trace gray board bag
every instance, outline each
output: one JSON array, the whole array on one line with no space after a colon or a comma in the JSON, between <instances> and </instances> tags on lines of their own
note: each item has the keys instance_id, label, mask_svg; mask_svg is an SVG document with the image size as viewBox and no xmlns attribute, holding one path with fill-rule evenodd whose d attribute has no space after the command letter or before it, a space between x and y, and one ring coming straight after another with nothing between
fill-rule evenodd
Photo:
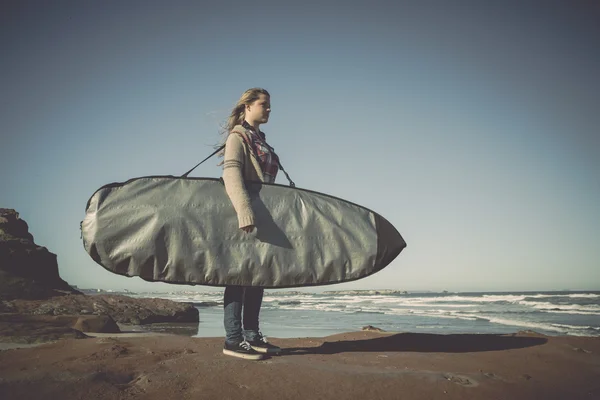
<instances>
[{"instance_id":1,"label":"gray board bag","mask_svg":"<svg viewBox=\"0 0 600 400\"><path fill-rule=\"evenodd\" d=\"M220 179L210 178L188 178L186 173L183 177L167 176L152 176L135 178L123 183L112 183L99 188L88 201L81 228L84 247L93 260L111 272L126 276L138 276L145 280L190 285L225 286L233 285L272 288L284 288L333 284L361 279L386 267L407 246L402 237L388 221L376 213L363 207L329 195L295 187L290 180L290 186L257 182L246 182L256 220L256 229L250 235L239 229L237 215Z\"/></svg>"}]
</instances>

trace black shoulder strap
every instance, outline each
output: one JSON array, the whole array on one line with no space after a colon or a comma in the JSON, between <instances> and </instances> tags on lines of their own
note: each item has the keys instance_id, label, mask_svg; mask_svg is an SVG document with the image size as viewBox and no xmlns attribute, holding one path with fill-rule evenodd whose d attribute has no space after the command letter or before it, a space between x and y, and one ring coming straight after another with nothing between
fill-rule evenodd
<instances>
[{"instance_id":1,"label":"black shoulder strap","mask_svg":"<svg viewBox=\"0 0 600 400\"><path fill-rule=\"evenodd\" d=\"M220 147L215 151L191 169L182 175L181 177L185 178L186 177L196 168L204 162L219 152L225 148L225 145L223 145Z\"/></svg>"},{"instance_id":2,"label":"black shoulder strap","mask_svg":"<svg viewBox=\"0 0 600 400\"><path fill-rule=\"evenodd\" d=\"M290 187L295 187L295 183L293 182L288 174L284 169L278 159L278 161L279 167L283 173L284 173L286 177L289 182ZM279 159L279 157L277 158Z\"/></svg>"},{"instance_id":3,"label":"black shoulder strap","mask_svg":"<svg viewBox=\"0 0 600 400\"><path fill-rule=\"evenodd\" d=\"M192 171L204 162L225 148L225 145L223 145L220 147L207 157L181 176L182 178L186 178ZM295 187L295 183L292 180L279 161L279 157L277 157L278 159L278 163L279 167L286 177L289 182L290 187Z\"/></svg>"}]
</instances>

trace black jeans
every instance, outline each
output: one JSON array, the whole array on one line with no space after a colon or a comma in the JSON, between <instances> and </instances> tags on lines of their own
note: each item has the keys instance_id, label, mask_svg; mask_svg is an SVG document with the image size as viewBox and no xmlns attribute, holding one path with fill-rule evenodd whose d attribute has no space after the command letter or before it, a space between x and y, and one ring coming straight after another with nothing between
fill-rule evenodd
<instances>
[{"instance_id":1,"label":"black jeans","mask_svg":"<svg viewBox=\"0 0 600 400\"><path fill-rule=\"evenodd\" d=\"M224 294L224 325L226 333L226 342L233 343L239 342L245 339L252 342L259 334L259 315L263 297L264 289L259 287L226 286ZM243 328L242 325L242 310L243 312Z\"/></svg>"}]
</instances>

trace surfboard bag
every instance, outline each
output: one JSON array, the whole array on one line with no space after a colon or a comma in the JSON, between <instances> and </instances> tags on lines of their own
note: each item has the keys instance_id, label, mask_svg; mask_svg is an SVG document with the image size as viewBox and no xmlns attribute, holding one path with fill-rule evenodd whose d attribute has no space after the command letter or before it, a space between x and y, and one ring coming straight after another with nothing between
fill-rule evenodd
<instances>
[{"instance_id":1,"label":"surfboard bag","mask_svg":"<svg viewBox=\"0 0 600 400\"><path fill-rule=\"evenodd\" d=\"M103 186L92 195L87 204L85 217L81 224L84 248L96 262L111 272L129 277L138 276L145 280L181 284L219 286L234 285L276 288L324 285L356 280L371 275L388 265L406 245L398 231L383 217L363 207L328 195L294 187L256 182L246 182L256 220L256 231L249 234L238 228L237 216L221 180L212 178L195 178L168 176L149 176Z\"/></svg>"}]
</instances>

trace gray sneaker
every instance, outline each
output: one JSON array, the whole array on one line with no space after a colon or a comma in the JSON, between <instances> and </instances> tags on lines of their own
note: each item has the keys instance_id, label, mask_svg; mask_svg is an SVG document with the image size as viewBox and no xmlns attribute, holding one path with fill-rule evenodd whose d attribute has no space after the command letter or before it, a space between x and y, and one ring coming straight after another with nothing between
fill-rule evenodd
<instances>
[{"instance_id":1,"label":"gray sneaker","mask_svg":"<svg viewBox=\"0 0 600 400\"><path fill-rule=\"evenodd\" d=\"M260 360L264 358L264 355L259 353L252 348L248 342L244 340L244 341L232 344L225 343L223 350L223 354L229 355L235 357L252 360Z\"/></svg>"}]
</instances>

